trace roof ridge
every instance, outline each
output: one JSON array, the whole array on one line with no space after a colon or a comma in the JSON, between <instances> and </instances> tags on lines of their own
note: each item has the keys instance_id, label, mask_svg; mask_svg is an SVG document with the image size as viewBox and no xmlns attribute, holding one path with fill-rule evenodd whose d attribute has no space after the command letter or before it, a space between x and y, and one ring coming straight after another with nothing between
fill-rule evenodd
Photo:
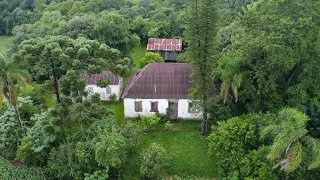
<instances>
[{"instance_id":1,"label":"roof ridge","mask_svg":"<svg viewBox=\"0 0 320 180\"><path fill-rule=\"evenodd\" d=\"M126 87L124 92L122 96L124 99L124 97L135 83L141 76L141 75L150 65L151 64L153 63L149 63L148 65L138 70L139 72L140 70L139 76L133 77L135 78L131 84L128 84L130 85ZM135 75L137 71L136 71L132 74Z\"/></svg>"}]
</instances>

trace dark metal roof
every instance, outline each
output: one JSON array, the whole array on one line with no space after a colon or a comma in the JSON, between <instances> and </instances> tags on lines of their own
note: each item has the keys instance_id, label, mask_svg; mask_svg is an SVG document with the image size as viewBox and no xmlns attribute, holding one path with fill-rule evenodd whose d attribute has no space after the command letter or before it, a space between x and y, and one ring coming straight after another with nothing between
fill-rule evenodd
<instances>
[{"instance_id":1,"label":"dark metal roof","mask_svg":"<svg viewBox=\"0 0 320 180\"><path fill-rule=\"evenodd\" d=\"M180 63L151 63L142 69L136 72L132 75L126 88L123 94L123 98L131 98L152 99L188 99L188 91L191 87L190 77L191 69L188 64Z\"/></svg>"},{"instance_id":2,"label":"dark metal roof","mask_svg":"<svg viewBox=\"0 0 320 180\"><path fill-rule=\"evenodd\" d=\"M119 85L121 77L118 75L116 75L109 71L103 71L102 73L98 74L88 75L90 74L84 73L83 72L83 76L82 74L84 80L87 86L88 85L97 85L97 83L104 79L110 79L110 84L108 85Z\"/></svg>"},{"instance_id":3,"label":"dark metal roof","mask_svg":"<svg viewBox=\"0 0 320 180\"><path fill-rule=\"evenodd\" d=\"M147 50L150 51L181 51L182 49L182 40L176 39L163 39L149 38L148 41Z\"/></svg>"}]
</instances>

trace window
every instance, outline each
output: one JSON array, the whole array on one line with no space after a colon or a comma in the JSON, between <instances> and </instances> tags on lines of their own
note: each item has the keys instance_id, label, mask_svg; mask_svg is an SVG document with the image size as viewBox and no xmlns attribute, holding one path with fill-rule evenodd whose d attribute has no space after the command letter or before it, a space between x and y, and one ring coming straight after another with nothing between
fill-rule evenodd
<instances>
[{"instance_id":1,"label":"window","mask_svg":"<svg viewBox=\"0 0 320 180\"><path fill-rule=\"evenodd\" d=\"M134 103L136 113L137 112L142 112L142 101L136 101Z\"/></svg>"},{"instance_id":2,"label":"window","mask_svg":"<svg viewBox=\"0 0 320 180\"><path fill-rule=\"evenodd\" d=\"M94 93L93 88L94 87L88 87L87 90L88 94L93 94Z\"/></svg>"},{"instance_id":3,"label":"window","mask_svg":"<svg viewBox=\"0 0 320 180\"><path fill-rule=\"evenodd\" d=\"M106 94L111 94L111 87L107 86L106 89Z\"/></svg>"},{"instance_id":4,"label":"window","mask_svg":"<svg viewBox=\"0 0 320 180\"><path fill-rule=\"evenodd\" d=\"M151 111L149 112L158 112L158 102L151 102Z\"/></svg>"},{"instance_id":5,"label":"window","mask_svg":"<svg viewBox=\"0 0 320 180\"><path fill-rule=\"evenodd\" d=\"M196 108L194 103L193 102L189 102L188 109L188 113L192 113L195 112L195 108Z\"/></svg>"}]
</instances>

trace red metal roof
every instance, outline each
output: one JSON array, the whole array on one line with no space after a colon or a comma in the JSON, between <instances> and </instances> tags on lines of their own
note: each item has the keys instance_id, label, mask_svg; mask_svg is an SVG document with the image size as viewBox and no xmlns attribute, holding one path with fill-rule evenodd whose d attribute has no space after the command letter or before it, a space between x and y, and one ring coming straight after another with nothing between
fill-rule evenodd
<instances>
[{"instance_id":1,"label":"red metal roof","mask_svg":"<svg viewBox=\"0 0 320 180\"><path fill-rule=\"evenodd\" d=\"M182 49L182 40L176 39L163 39L149 38L148 41L147 50L150 51L181 51Z\"/></svg>"},{"instance_id":2,"label":"red metal roof","mask_svg":"<svg viewBox=\"0 0 320 180\"><path fill-rule=\"evenodd\" d=\"M110 84L108 85L119 85L121 77L118 75L116 75L109 71L103 71L102 73L98 74L88 75L90 74L84 73L83 72L83 76L82 74L84 80L87 86L88 85L97 85L97 83L104 79L110 79Z\"/></svg>"},{"instance_id":3,"label":"red metal roof","mask_svg":"<svg viewBox=\"0 0 320 180\"><path fill-rule=\"evenodd\" d=\"M191 69L188 64L180 63L151 63L142 69L138 71L132 75L126 88L123 94L123 98L131 98L152 99L188 99L188 92L191 87L190 77Z\"/></svg>"}]
</instances>

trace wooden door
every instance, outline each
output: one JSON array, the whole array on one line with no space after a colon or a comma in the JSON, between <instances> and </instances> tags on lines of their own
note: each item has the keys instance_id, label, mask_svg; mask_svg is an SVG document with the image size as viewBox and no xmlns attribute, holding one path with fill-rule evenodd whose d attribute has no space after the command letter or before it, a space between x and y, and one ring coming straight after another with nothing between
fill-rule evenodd
<instances>
[{"instance_id":1,"label":"wooden door","mask_svg":"<svg viewBox=\"0 0 320 180\"><path fill-rule=\"evenodd\" d=\"M170 116L171 119L177 119L178 117L178 103L176 102L169 102Z\"/></svg>"}]
</instances>

